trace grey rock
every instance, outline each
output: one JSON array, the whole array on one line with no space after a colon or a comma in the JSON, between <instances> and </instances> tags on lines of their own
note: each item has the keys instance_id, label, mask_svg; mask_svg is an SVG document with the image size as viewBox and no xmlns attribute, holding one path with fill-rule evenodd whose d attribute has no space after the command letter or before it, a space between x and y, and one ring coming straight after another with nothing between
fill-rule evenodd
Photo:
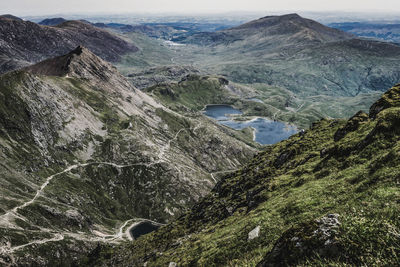
<instances>
[{"instance_id":1,"label":"grey rock","mask_svg":"<svg viewBox=\"0 0 400 267\"><path fill-rule=\"evenodd\" d=\"M259 237L260 231L260 226L255 227L252 231L251 230L248 234L248 239L249 241L254 239L258 237Z\"/></svg>"}]
</instances>

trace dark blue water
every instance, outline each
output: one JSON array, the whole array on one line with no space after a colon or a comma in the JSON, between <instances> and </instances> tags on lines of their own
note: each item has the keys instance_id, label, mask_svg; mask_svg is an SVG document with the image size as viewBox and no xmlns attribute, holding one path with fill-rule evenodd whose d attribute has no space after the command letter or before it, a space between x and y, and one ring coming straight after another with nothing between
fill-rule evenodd
<instances>
[{"instance_id":1,"label":"dark blue water","mask_svg":"<svg viewBox=\"0 0 400 267\"><path fill-rule=\"evenodd\" d=\"M236 121L232 120L227 116L230 114L241 114L240 110L237 110L230 106L224 105L211 105L206 107L204 114L219 121L219 123L225 125L234 129L239 130L243 129L247 127L251 127L255 129L255 141L261 144L274 144L278 142L286 139L297 132L297 128L294 126L288 125L284 123L276 121L269 120L265 118L257 118L250 121Z\"/></svg>"},{"instance_id":2,"label":"dark blue water","mask_svg":"<svg viewBox=\"0 0 400 267\"><path fill-rule=\"evenodd\" d=\"M144 221L131 228L129 232L133 239L136 239L141 236L149 233L158 229L160 227L148 221Z\"/></svg>"}]
</instances>

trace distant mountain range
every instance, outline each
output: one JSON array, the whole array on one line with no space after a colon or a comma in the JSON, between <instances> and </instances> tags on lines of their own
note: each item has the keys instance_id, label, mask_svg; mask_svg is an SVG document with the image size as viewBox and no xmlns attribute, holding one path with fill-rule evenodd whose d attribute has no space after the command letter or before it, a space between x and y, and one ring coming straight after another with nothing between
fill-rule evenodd
<instances>
[{"instance_id":1,"label":"distant mountain range","mask_svg":"<svg viewBox=\"0 0 400 267\"><path fill-rule=\"evenodd\" d=\"M333 27L352 34L356 35L360 37L369 38L379 40L387 41L396 43L400 43L400 24L383 24L379 23L359 22L344 22L342 23L334 23L328 24L329 27Z\"/></svg>"},{"instance_id":2,"label":"distant mountain range","mask_svg":"<svg viewBox=\"0 0 400 267\"><path fill-rule=\"evenodd\" d=\"M155 38L160 38L168 40L173 39L186 37L202 31L214 31L229 28L230 25L235 23L220 24L222 23L194 23L184 22L152 23L145 23L137 25L133 25L120 23L92 23L85 20L81 20L81 21L92 24L94 26L101 28L106 28L114 30L118 32L124 33L128 33L133 32L142 33L150 37ZM68 20L62 18L48 18L37 23L41 25L55 26Z\"/></svg>"},{"instance_id":3,"label":"distant mountain range","mask_svg":"<svg viewBox=\"0 0 400 267\"><path fill-rule=\"evenodd\" d=\"M85 45L97 55L108 61L113 62L120 60L121 55L138 51L138 48L117 36L109 32L81 21L65 21L55 26L42 26L35 23L8 16L0 16L0 73L11 70L43 60L49 57L62 55L73 49L79 45Z\"/></svg>"}]
</instances>

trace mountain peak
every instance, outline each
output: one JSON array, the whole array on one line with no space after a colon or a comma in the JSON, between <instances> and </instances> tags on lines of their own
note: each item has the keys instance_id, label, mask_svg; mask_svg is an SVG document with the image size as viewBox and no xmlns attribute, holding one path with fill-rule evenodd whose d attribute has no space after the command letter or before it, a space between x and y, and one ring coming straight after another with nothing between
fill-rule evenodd
<instances>
[{"instance_id":1,"label":"mountain peak","mask_svg":"<svg viewBox=\"0 0 400 267\"><path fill-rule=\"evenodd\" d=\"M121 76L114 66L98 57L88 49L80 45L69 53L65 55L45 60L31 66L24 68L24 70L37 75L68 77L75 77L90 80L101 83L105 81L116 80L122 81Z\"/></svg>"},{"instance_id":2,"label":"mountain peak","mask_svg":"<svg viewBox=\"0 0 400 267\"><path fill-rule=\"evenodd\" d=\"M245 36L252 35L272 36L277 35L284 35L293 36L298 33L297 38L302 39L302 38L309 41L328 42L349 39L354 36L339 30L327 27L315 21L308 19L302 17L296 13L289 14L278 16L267 16L244 24L224 31L222 32L231 33L238 32Z\"/></svg>"},{"instance_id":3,"label":"mountain peak","mask_svg":"<svg viewBox=\"0 0 400 267\"><path fill-rule=\"evenodd\" d=\"M50 76L65 76L73 72L72 66L74 62L85 61L85 58L96 58L96 61L103 61L91 52L83 46L79 45L79 46L67 54L62 56L57 57L46 60L25 68L29 72L34 74ZM107 64L104 60L103 62Z\"/></svg>"},{"instance_id":4,"label":"mountain peak","mask_svg":"<svg viewBox=\"0 0 400 267\"><path fill-rule=\"evenodd\" d=\"M76 48L65 55L45 60L36 64L21 69L34 75L55 76L69 78L76 78L82 81L88 81L94 90L100 90L112 92L116 92L120 90L126 90L126 88L130 88L130 90L136 90L117 70L114 66L97 56L85 47L80 45Z\"/></svg>"}]
</instances>

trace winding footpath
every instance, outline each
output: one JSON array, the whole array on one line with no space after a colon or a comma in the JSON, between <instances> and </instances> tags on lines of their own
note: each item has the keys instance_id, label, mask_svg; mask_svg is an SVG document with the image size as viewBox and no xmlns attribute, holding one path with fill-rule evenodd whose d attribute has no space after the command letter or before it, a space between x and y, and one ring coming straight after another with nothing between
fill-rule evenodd
<instances>
[{"instance_id":1,"label":"winding footpath","mask_svg":"<svg viewBox=\"0 0 400 267\"><path fill-rule=\"evenodd\" d=\"M56 177L69 172L75 169L92 165L106 165L118 168L127 168L137 166L143 166L150 167L156 164L167 161L165 154L170 148L172 142L176 141L180 133L191 129L195 133L203 124L194 118L197 123L194 128L181 128L165 145L160 148L157 160L149 163L135 163L126 165L122 165L110 162L93 162L74 164L59 172L47 177L43 183L32 198L8 211L4 214L0 216L0 226L13 229L24 230L15 224L14 219L18 218L26 222L29 220L17 212L18 211L34 203L44 192L49 183ZM13 259L13 253L31 245L40 244L44 244L50 242L57 242L62 240L67 236L78 240L96 242L101 242L116 243L125 240L133 240L129 232L131 228L144 221L148 221L162 226L162 224L147 219L139 218L134 218L126 221L118 228L116 230L115 234L105 234L95 230L92 231L92 235L58 231L38 226L41 232L53 235L51 238L46 238L32 241L25 244L12 247L11 244L0 246L0 255L9 255L12 261ZM214 176L214 174L229 172L233 170L208 173L216 184L217 181Z\"/></svg>"}]
</instances>

